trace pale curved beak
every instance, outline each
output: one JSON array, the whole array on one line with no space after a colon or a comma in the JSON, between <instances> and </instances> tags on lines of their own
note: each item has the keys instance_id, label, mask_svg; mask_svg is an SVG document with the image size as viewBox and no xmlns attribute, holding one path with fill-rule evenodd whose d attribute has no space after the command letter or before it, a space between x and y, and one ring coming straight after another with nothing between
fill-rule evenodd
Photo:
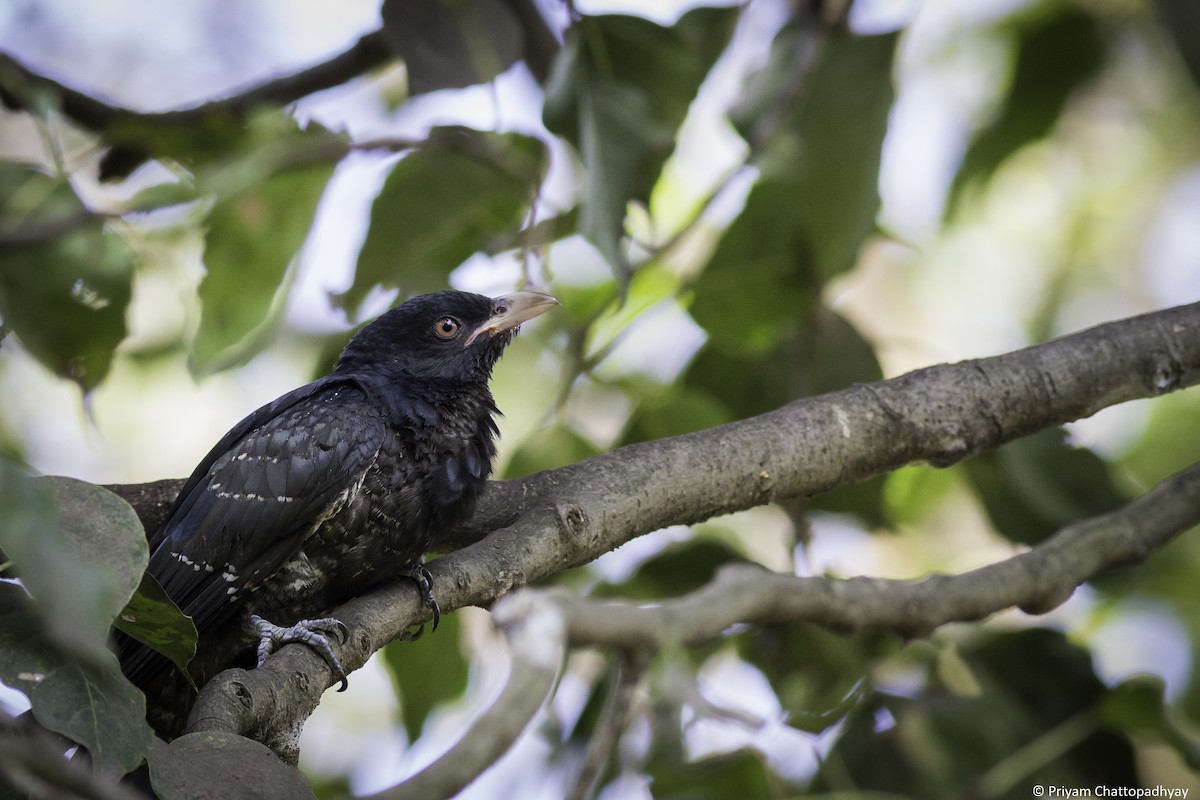
<instances>
[{"instance_id":1,"label":"pale curved beak","mask_svg":"<svg viewBox=\"0 0 1200 800\"><path fill-rule=\"evenodd\" d=\"M526 291L499 296L493 299L493 313L479 328L475 330L465 342L465 346L469 346L476 338L485 333L491 335L518 328L521 324L542 314L554 306L562 305L557 299L545 293Z\"/></svg>"}]
</instances>

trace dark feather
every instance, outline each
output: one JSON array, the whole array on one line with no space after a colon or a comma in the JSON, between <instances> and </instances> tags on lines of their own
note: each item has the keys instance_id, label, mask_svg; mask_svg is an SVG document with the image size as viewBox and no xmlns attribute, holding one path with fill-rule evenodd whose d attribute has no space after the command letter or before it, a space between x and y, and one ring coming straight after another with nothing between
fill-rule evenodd
<instances>
[{"instance_id":1,"label":"dark feather","mask_svg":"<svg viewBox=\"0 0 1200 800\"><path fill-rule=\"evenodd\" d=\"M529 294L493 299L465 293L448 292L414 298L370 324L350 341L331 375L297 389L256 410L232 428L203 459L183 487L162 528L152 537L149 571L195 623L200 637L197 655L188 669L200 684L247 653L255 641L245 621L253 613L281 626L325 615L338 604L382 582L411 573L439 532L469 516L495 456L495 406L487 386L491 371L519 322L548 308L549 300ZM118 633L117 644L124 673L147 694L149 719L166 739L181 733L193 696L185 680L164 657Z\"/></svg>"}]
</instances>

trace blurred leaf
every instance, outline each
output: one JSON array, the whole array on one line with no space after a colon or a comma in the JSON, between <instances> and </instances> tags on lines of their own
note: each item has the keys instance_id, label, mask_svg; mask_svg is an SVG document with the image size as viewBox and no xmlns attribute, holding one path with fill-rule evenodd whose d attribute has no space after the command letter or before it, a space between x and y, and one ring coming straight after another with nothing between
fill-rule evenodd
<instances>
[{"instance_id":1,"label":"blurred leaf","mask_svg":"<svg viewBox=\"0 0 1200 800\"><path fill-rule=\"evenodd\" d=\"M267 104L248 109L217 102L179 116L172 113L120 115L105 129L106 142L113 145L100 163L100 179L107 180L125 177L151 157L178 163L194 175L197 189L222 194L237 192L276 172L299 165L337 162L348 150L349 137L344 134L331 134L312 121L302 135L291 110ZM134 205L155 200L156 190L147 195L139 195ZM186 183L178 188L186 191Z\"/></svg>"},{"instance_id":2,"label":"blurred leaf","mask_svg":"<svg viewBox=\"0 0 1200 800\"><path fill-rule=\"evenodd\" d=\"M556 309L557 313L567 318L572 325L582 325L590 323L609 308L617 303L620 296L615 280L606 280L596 284L577 286L560 282L555 285L555 295L562 304L561 309Z\"/></svg>"},{"instance_id":3,"label":"blurred leaf","mask_svg":"<svg viewBox=\"0 0 1200 800\"><path fill-rule=\"evenodd\" d=\"M766 763L764 756L756 750L745 749L729 753L711 756L686 764L664 763L651 763L648 767L653 797L658 800L724 800L728 798L741 798L745 800L766 800L781 796L779 781Z\"/></svg>"},{"instance_id":4,"label":"blurred leaf","mask_svg":"<svg viewBox=\"0 0 1200 800\"><path fill-rule=\"evenodd\" d=\"M1051 428L1012 442L994 451L963 462L965 473L998 532L1011 541L1026 544L1036 544L1068 524L1116 509L1125 503L1126 499L1114 484L1104 461L1087 449L1067 446L1065 432L1060 428Z\"/></svg>"},{"instance_id":5,"label":"blurred leaf","mask_svg":"<svg viewBox=\"0 0 1200 800\"><path fill-rule=\"evenodd\" d=\"M520 24L509 7L499 0L474 0L468 3L437 0L385 0L382 7L383 33L394 51L404 60L410 96L448 88L457 88L490 81L514 63L522 52L523 40Z\"/></svg>"},{"instance_id":6,"label":"blurred leaf","mask_svg":"<svg viewBox=\"0 0 1200 800\"><path fill-rule=\"evenodd\" d=\"M1200 743L1193 734L1187 732L1173 720L1164 705L1164 683L1158 676L1140 675L1124 681L1109 692L1100 707L1101 717L1105 723L1117 729L1139 737L1148 737L1171 746L1192 770L1200 771Z\"/></svg>"},{"instance_id":7,"label":"blurred leaf","mask_svg":"<svg viewBox=\"0 0 1200 800\"><path fill-rule=\"evenodd\" d=\"M219 158L236 149L244 134L244 124L237 114L219 104L213 104L203 114L191 116L186 124L180 124L168 115L119 115L105 130L105 142L111 147L100 162L99 177L103 182L126 177L149 158L169 159L192 169L207 160Z\"/></svg>"},{"instance_id":8,"label":"blurred leaf","mask_svg":"<svg viewBox=\"0 0 1200 800\"><path fill-rule=\"evenodd\" d=\"M69 183L24 166L0 163L0 315L25 346L45 366L61 376L76 381L85 392L95 388L107 374L115 347L126 337L125 314L131 295L133 254L123 239L110 231L101 217L91 215L75 194ZM8 236L20 237L20 243L4 240Z\"/></svg>"},{"instance_id":9,"label":"blurred leaf","mask_svg":"<svg viewBox=\"0 0 1200 800\"><path fill-rule=\"evenodd\" d=\"M69 478L30 478L5 461L0 460L0 547L10 559L43 616L50 636L68 651L90 662L107 658L106 640L112 619L131 596L148 559L147 546L139 520L129 504L102 487Z\"/></svg>"},{"instance_id":10,"label":"blurred leaf","mask_svg":"<svg viewBox=\"0 0 1200 800\"><path fill-rule=\"evenodd\" d=\"M153 741L153 733L145 721L145 701L143 695L122 676L115 656L105 649L100 657L85 664L65 653L46 636L41 619L25 592L16 584L0 582L0 680L28 695L36 721L48 729L62 734L86 747L98 768L116 774L126 773L138 765Z\"/></svg>"},{"instance_id":11,"label":"blurred leaf","mask_svg":"<svg viewBox=\"0 0 1200 800\"><path fill-rule=\"evenodd\" d=\"M1178 48L1183 61L1191 76L1193 82L1200 89L1200 5L1192 0L1155 0L1154 6L1163 28Z\"/></svg>"},{"instance_id":12,"label":"blurred leaf","mask_svg":"<svg viewBox=\"0 0 1200 800\"><path fill-rule=\"evenodd\" d=\"M546 147L536 138L514 133L486 133L463 128L434 128L424 145L401 159L392 170L373 205L367 237L360 252L352 286L334 299L347 309L357 309L370 290L377 286L401 288L405 294L444 288L449 272L497 238L509 236L519 229L547 166Z\"/></svg>"},{"instance_id":13,"label":"blurred leaf","mask_svg":"<svg viewBox=\"0 0 1200 800\"><path fill-rule=\"evenodd\" d=\"M300 772L284 763L267 747L250 739L223 731L188 733L174 740L168 745L160 741L155 744L149 760L151 781L155 794L163 800L195 800L199 798L254 798L258 800L300 800L314 797L312 790Z\"/></svg>"},{"instance_id":14,"label":"blurred leaf","mask_svg":"<svg viewBox=\"0 0 1200 800\"><path fill-rule=\"evenodd\" d=\"M959 797L966 787L975 787L977 795L1006 799L1029 798L1030 786L1139 786L1133 748L1127 738L1098 727L1098 712L1106 701L1107 687L1093 674L1090 653L1067 642L1060 632L1034 629L1011 632L985 632L973 642L959 646L963 664L983 690L975 697L954 694L936 685L914 685L907 679L904 697L875 693L853 711L810 790L817 792L843 788L849 775L858 791L885 791L913 797Z\"/></svg>"},{"instance_id":15,"label":"blurred leaf","mask_svg":"<svg viewBox=\"0 0 1200 800\"><path fill-rule=\"evenodd\" d=\"M798 217L793 203L796 189L792 183L764 177L754 186L741 213L725 230L715 252L694 285L688 312L710 337L712 346L738 356L763 358L808 317L821 286L812 270L812 251L797 228Z\"/></svg>"},{"instance_id":16,"label":"blurred leaf","mask_svg":"<svg viewBox=\"0 0 1200 800\"><path fill-rule=\"evenodd\" d=\"M699 87L729 39L738 14L735 8L701 8L690 9L670 29L638 17L619 15L585 16L574 25L546 88L544 119L547 129L571 142L579 153L588 176L578 229L623 277L630 268L620 246L628 202L646 203L666 160L674 148L675 136Z\"/></svg>"},{"instance_id":17,"label":"blurred leaf","mask_svg":"<svg viewBox=\"0 0 1200 800\"><path fill-rule=\"evenodd\" d=\"M149 558L148 546L141 523L135 511L126 501L104 487L68 477L46 477L35 479L46 486L55 505L58 526L65 552L44 551L37 556L53 563L38 563L39 570L49 566L49 572L35 576L28 568L22 568L22 580L39 602L48 603L53 614L52 630L57 628L62 618L70 619L69 629L61 632L72 645L78 644L85 636L80 626L87 623L90 634L99 634L103 643L113 619L132 597L140 582ZM42 544L50 537L46 530L34 533ZM93 590L88 587L93 582L83 575L97 575L100 579ZM84 567L82 574L74 565Z\"/></svg>"},{"instance_id":18,"label":"blurred leaf","mask_svg":"<svg viewBox=\"0 0 1200 800\"><path fill-rule=\"evenodd\" d=\"M436 707L460 697L466 689L469 675L469 663L462 653L460 616L456 614L443 616L436 635L425 636L416 642L394 641L383 648L383 661L391 673L399 694L402 720L410 742L417 740L428 716Z\"/></svg>"},{"instance_id":19,"label":"blurred leaf","mask_svg":"<svg viewBox=\"0 0 1200 800\"><path fill-rule=\"evenodd\" d=\"M701 390L724 403L735 418L744 418L773 410L800 397L821 394L881 379L882 371L873 349L845 319L822 306L797 308L788 316L780 316L776 321L769 350L754 352L741 349L738 345L726 346L729 338L736 339L739 310L733 307L717 332L706 328L711 337L684 373L684 381L690 390ZM754 309L746 309L746 314L755 315Z\"/></svg>"},{"instance_id":20,"label":"blurred leaf","mask_svg":"<svg viewBox=\"0 0 1200 800\"><path fill-rule=\"evenodd\" d=\"M939 650L936 666L938 679L943 686L956 695L968 698L979 697L982 693L979 683L971 669L963 658L954 642L947 642Z\"/></svg>"},{"instance_id":21,"label":"blurred leaf","mask_svg":"<svg viewBox=\"0 0 1200 800\"><path fill-rule=\"evenodd\" d=\"M734 122L752 145L761 176L746 204L758 211L749 218L744 212L725 234L740 233L740 247L713 255L717 258L779 259L780 265L808 279L823 281L852 267L861 243L872 233L879 204L878 183L882 145L894 96L892 69L897 35L857 36L826 33L815 45L805 24L797 22L784 27L773 42L760 97L750 96L734 114ZM757 242L754 232L736 232L736 225L752 225L764 238ZM766 196L755 201L755 192Z\"/></svg>"},{"instance_id":22,"label":"blurred leaf","mask_svg":"<svg viewBox=\"0 0 1200 800\"><path fill-rule=\"evenodd\" d=\"M165 208L192 202L198 199L197 187L190 181L177 180L155 184L140 190L126 205L127 211L147 211Z\"/></svg>"},{"instance_id":23,"label":"blurred leaf","mask_svg":"<svg viewBox=\"0 0 1200 800\"><path fill-rule=\"evenodd\" d=\"M519 477L540 471L568 465L596 455L600 450L589 440L563 425L538 428L522 441L512 456L506 468L504 477L509 478Z\"/></svg>"},{"instance_id":24,"label":"blurred leaf","mask_svg":"<svg viewBox=\"0 0 1200 800\"><path fill-rule=\"evenodd\" d=\"M290 281L286 279L293 260L308 234L317 206L334 168L331 163L282 170L233 194L220 196L208 216L204 258L206 274L198 289L202 307L200 325L193 346L193 366L201 372L222 369L248 360L262 343L254 334L264 332L281 312Z\"/></svg>"},{"instance_id":25,"label":"blurred leaf","mask_svg":"<svg viewBox=\"0 0 1200 800\"><path fill-rule=\"evenodd\" d=\"M1103 32L1095 16L1079 3L1037 3L999 28L998 32L1012 38L1016 51L1012 78L996 118L973 138L951 187L946 206L947 219L957 209L963 190L973 183L987 179L1011 155L1026 145L1049 135L1071 96L1099 72L1104 63L1105 45Z\"/></svg>"},{"instance_id":26,"label":"blurred leaf","mask_svg":"<svg viewBox=\"0 0 1200 800\"><path fill-rule=\"evenodd\" d=\"M731 421L726 406L702 390L685 390L680 387L672 387L664 392L652 392L648 390L640 393L640 402L630 418L622 437L622 443L646 441L673 436L714 427Z\"/></svg>"},{"instance_id":27,"label":"blurred leaf","mask_svg":"<svg viewBox=\"0 0 1200 800\"><path fill-rule=\"evenodd\" d=\"M1171 475L1200 461L1200 397L1194 392L1180 392L1156 398L1151 405L1148 424L1136 443L1119 461L1120 466L1131 475L1136 488L1143 491Z\"/></svg>"},{"instance_id":28,"label":"blurred leaf","mask_svg":"<svg viewBox=\"0 0 1200 800\"><path fill-rule=\"evenodd\" d=\"M884 481L883 499L886 519L890 525L914 524L923 521L948 494L958 482L958 473L954 470L921 465L902 468L889 474Z\"/></svg>"},{"instance_id":29,"label":"blurred leaf","mask_svg":"<svg viewBox=\"0 0 1200 800\"><path fill-rule=\"evenodd\" d=\"M711 345L738 356L764 359L804 325L833 320L825 334L846 337L847 344L860 337L834 314L813 317L825 280L854 266L859 248L873 230L879 200L877 185L883 139L894 94L891 77L896 35L860 37L827 35L809 59L772 58L767 68L781 70L787 79L763 80L771 86L769 97L747 104L738 122L742 130L767 124L760 118L770 113L770 134L757 149L755 160L761 173L738 217L728 226L695 286L689 312L711 337ZM799 23L783 28L772 45L773 50L793 51L810 35ZM860 364L863 352L874 361L870 346L863 343L850 359L838 354L827 364ZM780 369L778 350L770 358ZM810 360L809 369L821 362Z\"/></svg>"},{"instance_id":30,"label":"blurred leaf","mask_svg":"<svg viewBox=\"0 0 1200 800\"><path fill-rule=\"evenodd\" d=\"M660 261L652 261L641 266L628 280L624 287L624 292L611 294L612 301L590 322L585 357L591 358L613 345L622 337L628 334L633 323L644 314L662 304L673 303L680 286L680 278Z\"/></svg>"},{"instance_id":31,"label":"blurred leaf","mask_svg":"<svg viewBox=\"0 0 1200 800\"><path fill-rule=\"evenodd\" d=\"M644 562L625 580L616 584L606 582L596 586L592 593L596 597L618 597L631 600L658 600L677 597L700 588L710 582L717 569L723 565L735 561L745 561L745 556L723 542L707 539L690 539L670 545L661 552Z\"/></svg>"},{"instance_id":32,"label":"blurred leaf","mask_svg":"<svg viewBox=\"0 0 1200 800\"><path fill-rule=\"evenodd\" d=\"M767 625L737 638L739 656L760 670L770 683L787 715L787 723L801 730L819 733L838 723L861 701L872 661L894 651L897 646L895 637L873 633L862 633L850 636L834 633L813 625Z\"/></svg>"},{"instance_id":33,"label":"blurred leaf","mask_svg":"<svg viewBox=\"0 0 1200 800\"><path fill-rule=\"evenodd\" d=\"M196 652L198 634L192 619L184 614L149 573L143 573L137 590L114 620L114 627L166 657L179 667L182 674L191 682L191 676L186 668Z\"/></svg>"}]
</instances>

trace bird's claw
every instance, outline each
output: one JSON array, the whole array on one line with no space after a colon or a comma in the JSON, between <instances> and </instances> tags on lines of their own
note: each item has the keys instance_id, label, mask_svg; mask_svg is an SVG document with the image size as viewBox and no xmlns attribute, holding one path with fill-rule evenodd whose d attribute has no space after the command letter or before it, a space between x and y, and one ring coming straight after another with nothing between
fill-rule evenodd
<instances>
[{"instance_id":1,"label":"bird's claw","mask_svg":"<svg viewBox=\"0 0 1200 800\"><path fill-rule=\"evenodd\" d=\"M303 643L323 658L333 673L335 680L340 681L339 692L345 691L348 686L348 678L330 642L330 636L336 636L339 644L345 641L349 633L344 623L334 618L324 618L301 620L289 627L278 626L252 613L250 622L259 637L257 652L257 666L261 667L269 656L283 645L290 643Z\"/></svg>"},{"instance_id":2,"label":"bird's claw","mask_svg":"<svg viewBox=\"0 0 1200 800\"><path fill-rule=\"evenodd\" d=\"M432 575L423 563L417 563L409 568L407 575L416 582L419 593L423 602L432 611L432 631L436 632L441 616L440 607L432 591ZM423 624L421 630L414 638L419 638L423 630Z\"/></svg>"}]
</instances>

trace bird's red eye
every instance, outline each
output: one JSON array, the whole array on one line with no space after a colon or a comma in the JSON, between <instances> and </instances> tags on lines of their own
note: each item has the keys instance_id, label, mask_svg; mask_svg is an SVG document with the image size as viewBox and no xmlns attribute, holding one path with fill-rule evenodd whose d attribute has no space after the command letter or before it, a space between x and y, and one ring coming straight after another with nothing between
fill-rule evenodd
<instances>
[{"instance_id":1,"label":"bird's red eye","mask_svg":"<svg viewBox=\"0 0 1200 800\"><path fill-rule=\"evenodd\" d=\"M444 317L435 322L434 331L438 337L447 340L454 338L458 333L460 329L460 325L458 321L451 317Z\"/></svg>"}]
</instances>

